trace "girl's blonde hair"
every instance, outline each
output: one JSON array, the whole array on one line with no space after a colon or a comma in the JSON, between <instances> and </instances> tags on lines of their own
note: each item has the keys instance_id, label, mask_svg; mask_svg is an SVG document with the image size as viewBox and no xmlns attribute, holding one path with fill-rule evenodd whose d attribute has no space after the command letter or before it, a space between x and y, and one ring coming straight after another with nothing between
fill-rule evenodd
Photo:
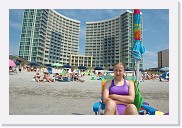
<instances>
[{"instance_id":1,"label":"girl's blonde hair","mask_svg":"<svg viewBox=\"0 0 182 128\"><path fill-rule=\"evenodd\" d=\"M125 66L124 63L120 62L118 62L114 64L114 67L119 64L120 65L124 67L124 71L125 70Z\"/></svg>"}]
</instances>

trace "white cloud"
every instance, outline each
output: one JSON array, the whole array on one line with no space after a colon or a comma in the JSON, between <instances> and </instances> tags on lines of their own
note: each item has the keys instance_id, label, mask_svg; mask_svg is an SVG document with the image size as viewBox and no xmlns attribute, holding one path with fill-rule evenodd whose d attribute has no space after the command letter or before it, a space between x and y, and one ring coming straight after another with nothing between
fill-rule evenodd
<instances>
[{"instance_id":1,"label":"white cloud","mask_svg":"<svg viewBox=\"0 0 182 128\"><path fill-rule=\"evenodd\" d=\"M155 51L146 51L144 54L144 56L148 57L152 57L157 55L157 52Z\"/></svg>"},{"instance_id":2,"label":"white cloud","mask_svg":"<svg viewBox=\"0 0 182 128\"><path fill-rule=\"evenodd\" d=\"M15 22L11 21L10 23L10 27L11 27L17 30L21 30L22 24Z\"/></svg>"},{"instance_id":3,"label":"white cloud","mask_svg":"<svg viewBox=\"0 0 182 128\"><path fill-rule=\"evenodd\" d=\"M144 68L144 69L155 68L159 67L158 66L158 62L159 61L155 60L150 59L152 60L148 59L144 59L144 64L143 62Z\"/></svg>"},{"instance_id":4,"label":"white cloud","mask_svg":"<svg viewBox=\"0 0 182 128\"><path fill-rule=\"evenodd\" d=\"M143 56L144 58L144 63L143 61L144 67L144 69L153 68L154 68L158 67L158 63L157 52L155 51L146 51Z\"/></svg>"}]
</instances>

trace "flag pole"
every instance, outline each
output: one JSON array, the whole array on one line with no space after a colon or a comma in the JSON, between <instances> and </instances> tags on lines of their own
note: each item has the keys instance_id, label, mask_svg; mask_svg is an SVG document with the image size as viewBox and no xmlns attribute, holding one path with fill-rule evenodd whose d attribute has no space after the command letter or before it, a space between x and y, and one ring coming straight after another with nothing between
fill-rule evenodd
<instances>
[{"instance_id":1,"label":"flag pole","mask_svg":"<svg viewBox=\"0 0 182 128\"><path fill-rule=\"evenodd\" d=\"M139 74L139 69L140 61L138 60L136 60L136 80L138 83L140 75Z\"/></svg>"}]
</instances>

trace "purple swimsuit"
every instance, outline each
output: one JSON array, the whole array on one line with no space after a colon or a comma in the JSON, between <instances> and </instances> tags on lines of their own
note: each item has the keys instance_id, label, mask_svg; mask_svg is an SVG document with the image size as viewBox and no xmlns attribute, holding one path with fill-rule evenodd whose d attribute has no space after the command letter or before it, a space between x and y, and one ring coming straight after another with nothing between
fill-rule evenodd
<instances>
[{"instance_id":1,"label":"purple swimsuit","mask_svg":"<svg viewBox=\"0 0 182 128\"><path fill-rule=\"evenodd\" d=\"M129 94L129 90L128 86L126 82L126 80L124 80L124 85L120 86L116 86L114 83L114 81L113 79L111 85L109 89L109 94L113 94L124 95L128 95ZM117 110L119 115L122 115L126 108L126 105L122 104L117 104Z\"/></svg>"}]
</instances>

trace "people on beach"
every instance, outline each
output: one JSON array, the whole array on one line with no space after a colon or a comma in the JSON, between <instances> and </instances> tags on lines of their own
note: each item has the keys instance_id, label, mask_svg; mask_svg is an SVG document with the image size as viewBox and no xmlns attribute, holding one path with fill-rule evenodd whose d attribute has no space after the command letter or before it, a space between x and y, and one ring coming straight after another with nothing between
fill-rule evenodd
<instances>
[{"instance_id":1,"label":"people on beach","mask_svg":"<svg viewBox=\"0 0 182 128\"><path fill-rule=\"evenodd\" d=\"M105 83L103 94L103 101L106 106L105 109L104 114L107 115L136 115L138 114L136 106L133 104L132 103L134 102L135 94L134 83L131 81L125 80L124 77L124 70L125 68L123 63L119 62L114 65L114 79Z\"/></svg>"},{"instance_id":2,"label":"people on beach","mask_svg":"<svg viewBox=\"0 0 182 128\"><path fill-rule=\"evenodd\" d=\"M54 82L55 80L51 77L50 76L48 70L44 75L44 79L48 82Z\"/></svg>"},{"instance_id":3,"label":"people on beach","mask_svg":"<svg viewBox=\"0 0 182 128\"><path fill-rule=\"evenodd\" d=\"M54 75L56 81L57 79L59 82L59 80L63 81L61 80L65 81L69 81L69 74L68 69L63 77L61 74L57 73Z\"/></svg>"},{"instance_id":4,"label":"people on beach","mask_svg":"<svg viewBox=\"0 0 182 128\"><path fill-rule=\"evenodd\" d=\"M54 73L56 74L52 77L55 77L55 80L60 80L61 79L62 81L62 75L58 74L60 73Z\"/></svg>"},{"instance_id":5,"label":"people on beach","mask_svg":"<svg viewBox=\"0 0 182 128\"><path fill-rule=\"evenodd\" d=\"M103 76L102 72L98 72L98 79L96 80L102 80L102 74Z\"/></svg>"},{"instance_id":6,"label":"people on beach","mask_svg":"<svg viewBox=\"0 0 182 128\"><path fill-rule=\"evenodd\" d=\"M75 77L75 72L74 68L71 68L71 71L68 73L70 74L70 78L73 82Z\"/></svg>"},{"instance_id":7,"label":"people on beach","mask_svg":"<svg viewBox=\"0 0 182 128\"><path fill-rule=\"evenodd\" d=\"M43 78L38 72L34 75L33 79L34 77L35 81L39 82L43 82Z\"/></svg>"},{"instance_id":8,"label":"people on beach","mask_svg":"<svg viewBox=\"0 0 182 128\"><path fill-rule=\"evenodd\" d=\"M21 68L23 67L19 66L19 71L21 74Z\"/></svg>"},{"instance_id":9,"label":"people on beach","mask_svg":"<svg viewBox=\"0 0 182 128\"><path fill-rule=\"evenodd\" d=\"M81 79L80 79L77 72L76 74L75 72L74 81L78 80L78 81L83 83L85 81Z\"/></svg>"}]
</instances>

